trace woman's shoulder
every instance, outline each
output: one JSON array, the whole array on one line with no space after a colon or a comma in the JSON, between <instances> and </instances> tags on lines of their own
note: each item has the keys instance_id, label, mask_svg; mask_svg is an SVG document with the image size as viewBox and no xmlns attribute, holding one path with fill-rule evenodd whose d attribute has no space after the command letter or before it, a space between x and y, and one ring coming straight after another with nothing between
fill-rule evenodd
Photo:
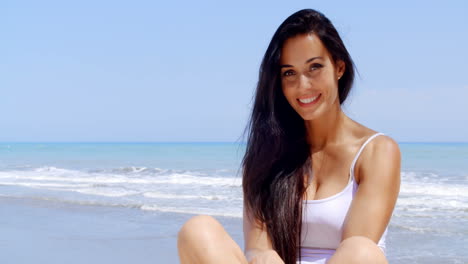
<instances>
[{"instance_id":1,"label":"woman's shoulder","mask_svg":"<svg viewBox=\"0 0 468 264\"><path fill-rule=\"evenodd\" d=\"M362 151L359 161L356 165L357 169L356 171L358 182L363 178L378 177L400 177L395 173L387 174L388 171L399 172L401 164L401 154L398 143L391 137L385 134L374 137L371 141L370 140ZM371 136L376 134L374 132Z\"/></svg>"},{"instance_id":2,"label":"woman's shoulder","mask_svg":"<svg viewBox=\"0 0 468 264\"><path fill-rule=\"evenodd\" d=\"M359 145L363 146L363 144L373 136L374 136L364 147L356 163L355 168L356 179L359 183L361 177L364 173L371 174L379 169L379 164L386 164L386 167L399 168L401 160L401 153L397 142L390 136L383 132L377 131L359 124L358 128L355 130L355 134L359 141ZM379 134L378 137L374 135Z\"/></svg>"},{"instance_id":3,"label":"woman's shoulder","mask_svg":"<svg viewBox=\"0 0 468 264\"><path fill-rule=\"evenodd\" d=\"M398 144L392 137L388 135L384 132L377 131L360 124L359 123L360 128L356 129L357 133L356 134L360 140L361 144L362 144L368 140L371 139L367 144L362 153L366 152L368 156L372 156L381 152L385 153L392 150L394 151L399 149Z\"/></svg>"}]
</instances>

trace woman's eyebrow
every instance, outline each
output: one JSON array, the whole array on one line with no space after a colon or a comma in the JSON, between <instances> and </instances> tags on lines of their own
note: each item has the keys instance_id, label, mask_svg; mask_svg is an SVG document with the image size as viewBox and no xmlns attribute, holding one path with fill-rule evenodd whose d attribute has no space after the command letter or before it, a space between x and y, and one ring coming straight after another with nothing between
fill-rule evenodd
<instances>
[{"instance_id":1,"label":"woman's eyebrow","mask_svg":"<svg viewBox=\"0 0 468 264\"><path fill-rule=\"evenodd\" d=\"M316 59L323 59L323 57L319 56L315 57L313 57L307 60L305 63L306 64Z\"/></svg>"},{"instance_id":2,"label":"woman's eyebrow","mask_svg":"<svg viewBox=\"0 0 468 264\"><path fill-rule=\"evenodd\" d=\"M323 57L319 56L315 57L313 57L308 59L304 64L306 64L316 59L323 59ZM281 67L279 68L292 67L294 66L288 64L284 64L279 66Z\"/></svg>"}]
</instances>

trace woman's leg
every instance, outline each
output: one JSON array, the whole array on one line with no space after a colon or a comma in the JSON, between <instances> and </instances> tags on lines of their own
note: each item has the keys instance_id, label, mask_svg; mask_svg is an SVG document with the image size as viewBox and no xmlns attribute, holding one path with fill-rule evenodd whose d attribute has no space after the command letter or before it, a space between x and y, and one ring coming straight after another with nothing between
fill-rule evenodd
<instances>
[{"instance_id":1,"label":"woman's leg","mask_svg":"<svg viewBox=\"0 0 468 264\"><path fill-rule=\"evenodd\" d=\"M246 264L248 263L242 251L235 241L231 238L218 221L210 216L200 215L191 218L184 224L178 234L178 249L180 261L181 264L209 264L213 263L240 264Z\"/></svg>"},{"instance_id":2,"label":"woman's leg","mask_svg":"<svg viewBox=\"0 0 468 264\"><path fill-rule=\"evenodd\" d=\"M336 251L334 255L329 260L326 264L344 264L342 263L351 264L388 264L387 260L381 249L377 246L375 242L368 238L363 236L353 236L342 241L339 247Z\"/></svg>"}]
</instances>

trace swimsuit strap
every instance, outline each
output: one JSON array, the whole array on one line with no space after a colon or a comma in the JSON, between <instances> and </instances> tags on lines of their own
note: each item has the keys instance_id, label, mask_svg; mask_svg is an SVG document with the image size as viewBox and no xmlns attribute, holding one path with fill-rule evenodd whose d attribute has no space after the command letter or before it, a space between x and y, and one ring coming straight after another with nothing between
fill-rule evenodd
<instances>
[{"instance_id":1,"label":"swimsuit strap","mask_svg":"<svg viewBox=\"0 0 468 264\"><path fill-rule=\"evenodd\" d=\"M350 177L350 182L352 178L354 181L354 168L358 158L366 145L374 138L380 135L384 135L384 133L379 132L369 137L363 144L357 153L352 162L350 169L350 173L352 177Z\"/></svg>"}]
</instances>

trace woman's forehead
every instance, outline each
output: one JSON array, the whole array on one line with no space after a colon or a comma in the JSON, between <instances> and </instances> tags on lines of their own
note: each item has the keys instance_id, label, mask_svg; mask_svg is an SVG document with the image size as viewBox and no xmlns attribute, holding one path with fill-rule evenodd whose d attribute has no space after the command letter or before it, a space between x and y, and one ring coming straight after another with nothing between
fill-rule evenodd
<instances>
[{"instance_id":1,"label":"woman's forehead","mask_svg":"<svg viewBox=\"0 0 468 264\"><path fill-rule=\"evenodd\" d=\"M307 62L310 58L318 57L322 57L324 59L328 59L328 53L325 47L319 37L315 34L301 34L288 39L284 43L281 52L280 65L293 65L297 66L302 65Z\"/></svg>"}]
</instances>

